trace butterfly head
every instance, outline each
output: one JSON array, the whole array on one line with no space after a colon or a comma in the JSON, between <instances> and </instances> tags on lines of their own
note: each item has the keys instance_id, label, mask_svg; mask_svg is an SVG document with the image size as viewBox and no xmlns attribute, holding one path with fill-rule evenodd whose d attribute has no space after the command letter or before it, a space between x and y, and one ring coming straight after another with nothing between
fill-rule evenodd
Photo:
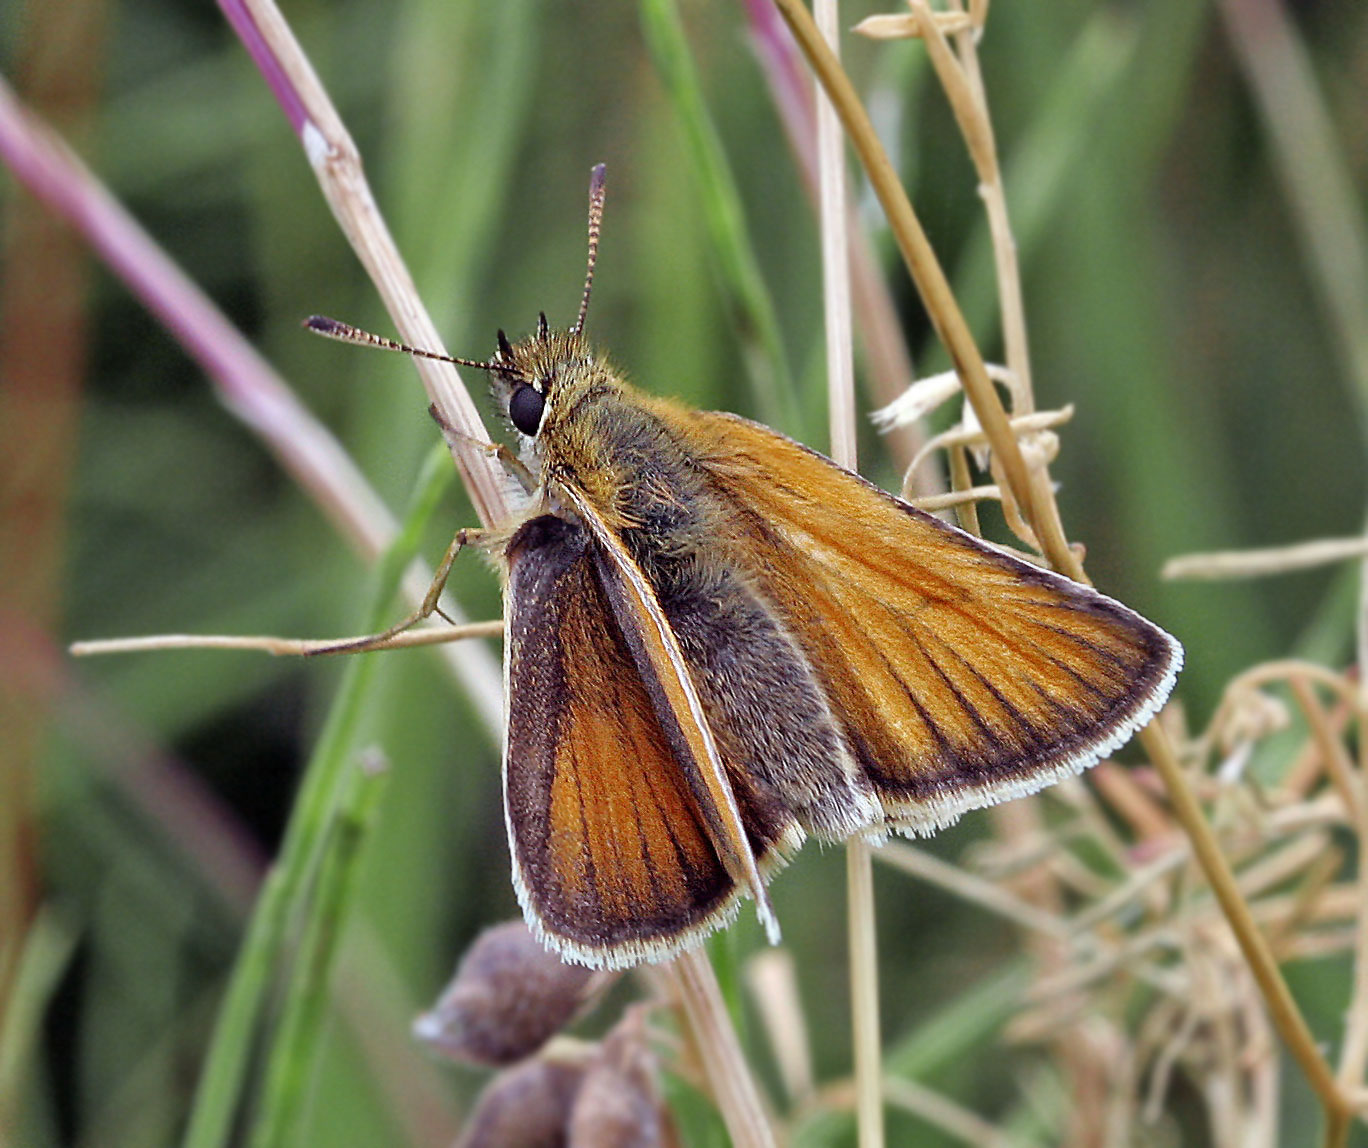
<instances>
[{"instance_id":1,"label":"butterfly head","mask_svg":"<svg viewBox=\"0 0 1368 1148\"><path fill-rule=\"evenodd\" d=\"M570 411L578 406L578 397L598 385L617 386L610 368L590 350L583 332L593 282L604 197L604 166L599 164L591 176L588 259L584 286L576 322L568 329L550 329L545 313L540 314L536 332L513 344L500 329L494 356L485 361L464 358L399 342L324 316L311 316L303 325L317 334L337 340L376 347L489 372L495 403L507 422L523 436L524 448L542 442L547 428L557 422L556 411Z\"/></svg>"},{"instance_id":2,"label":"butterfly head","mask_svg":"<svg viewBox=\"0 0 1368 1148\"><path fill-rule=\"evenodd\" d=\"M498 408L514 429L527 438L536 439L548 423L554 421L554 412L604 371L578 329L561 330L549 328L546 318L542 313L535 333L516 343L510 342L502 329L498 333L497 349L488 364L492 392Z\"/></svg>"}]
</instances>

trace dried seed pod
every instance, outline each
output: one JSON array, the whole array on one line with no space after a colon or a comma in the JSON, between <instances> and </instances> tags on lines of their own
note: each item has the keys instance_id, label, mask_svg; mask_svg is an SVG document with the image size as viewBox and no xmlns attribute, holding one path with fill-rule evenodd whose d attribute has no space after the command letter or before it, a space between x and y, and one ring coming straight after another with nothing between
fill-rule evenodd
<instances>
[{"instance_id":1,"label":"dried seed pod","mask_svg":"<svg viewBox=\"0 0 1368 1148\"><path fill-rule=\"evenodd\" d=\"M534 1053L575 1015L593 989L596 973L584 967L567 964L535 939L521 919L492 927L480 935L462 958L457 973L434 1008L416 1020L414 1030L418 1037L454 1059L497 1067L511 1064Z\"/></svg>"},{"instance_id":2,"label":"dried seed pod","mask_svg":"<svg viewBox=\"0 0 1368 1148\"><path fill-rule=\"evenodd\" d=\"M567 1148L660 1148L672 1142L668 1135L668 1123L654 1082L655 1064L646 1036L643 1011L633 1008L606 1038L596 1057L587 1065L572 1108L567 1131Z\"/></svg>"},{"instance_id":3,"label":"dried seed pod","mask_svg":"<svg viewBox=\"0 0 1368 1148\"><path fill-rule=\"evenodd\" d=\"M583 1074L582 1066L552 1060L538 1059L501 1072L485 1087L458 1143L458 1148L562 1148L566 1143L565 1132Z\"/></svg>"}]
</instances>

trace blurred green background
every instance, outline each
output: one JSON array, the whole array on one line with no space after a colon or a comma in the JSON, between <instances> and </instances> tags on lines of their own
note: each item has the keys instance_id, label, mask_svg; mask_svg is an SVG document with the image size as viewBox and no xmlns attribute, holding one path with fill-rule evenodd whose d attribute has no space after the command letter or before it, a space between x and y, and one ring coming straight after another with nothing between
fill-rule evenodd
<instances>
[{"instance_id":1,"label":"blurred green background","mask_svg":"<svg viewBox=\"0 0 1368 1148\"><path fill-rule=\"evenodd\" d=\"M202 372L117 280L95 267L58 336L73 406L53 411L50 547L30 547L12 504L0 561L12 588L37 587L6 627L40 636L14 645L2 684L34 728L5 752L15 812L31 825L35 882L57 942L50 1009L29 1074L18 1143L149 1146L175 1141L251 900L345 667L208 651L57 662L52 640L178 631L332 636L364 629L373 579L252 435L220 406ZM1054 471L1069 537L1086 542L1092 578L1181 637L1189 656L1179 691L1194 724L1205 721L1232 672L1295 650L1341 665L1350 657L1354 584L1332 571L1233 585L1162 585L1157 570L1173 554L1355 534L1362 529L1368 400L1310 260L1262 117L1217 8L1194 0L997 2L981 52L1019 238L1039 406L1078 405ZM359 143L380 205L454 354L487 356L496 331L572 320L583 273L585 192L591 164L608 163L608 205L589 332L643 388L759 417L743 334L722 286L695 168L633 5L433 0L298 0L286 12ZM11 3L0 10L0 67L21 87L42 44L77 77L48 113L72 128L87 162L338 435L398 513L436 436L409 362L307 338L298 321L314 311L393 330L331 218L293 134L217 9L151 0ZM361 887L302 1145L445 1144L481 1076L433 1065L406 1031L480 926L515 914L500 805L497 747L431 651L381 655L357 744L381 746L394 771L362 859ZM825 449L820 279L814 221L753 51L742 4L687 2L683 12L704 92L737 184L794 383L790 432ZM845 54L990 356L1000 358L983 221L970 165L918 46L846 40ZM878 873L885 1032L893 1045L1013 955L1018 935L942 893ZM795 953L818 1067L825 1077L849 1071L842 857L810 847L774 887L775 904ZM1368 8L1354 0L1291 4L1332 123L1332 159L1353 183L1360 226L1368 177ZM1013 1108L1023 1064L965 1021L962 1044L934 1061L933 1083L991 1115ZM887 268L919 371L944 368L868 194L862 214ZM481 561L461 559L451 589L473 618L497 616L498 581ZM473 514L452 492L428 533L430 559ZM886 486L898 479L871 432L862 469ZM974 817L934 846L953 855L982 831ZM943 1143L909 1121L893 1121L893 1143ZM1283 1119L1294 1130L1313 1110L1293 1082ZM746 912L733 943L744 954L760 940ZM1339 999L1327 992L1312 1020L1329 1024ZM6 284L33 273L7 260ZM878 9L848 4L845 24ZM18 193L0 176L7 216Z\"/></svg>"}]
</instances>

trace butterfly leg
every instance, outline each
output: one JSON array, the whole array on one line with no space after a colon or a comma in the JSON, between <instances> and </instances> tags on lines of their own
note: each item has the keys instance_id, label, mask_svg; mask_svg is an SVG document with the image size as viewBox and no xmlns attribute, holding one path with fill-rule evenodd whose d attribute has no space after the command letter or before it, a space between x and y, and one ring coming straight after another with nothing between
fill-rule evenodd
<instances>
[{"instance_id":1,"label":"butterfly leg","mask_svg":"<svg viewBox=\"0 0 1368 1148\"><path fill-rule=\"evenodd\" d=\"M532 494L539 484L529 469L504 443L482 441L450 425L433 403L429 408L429 413L439 426L448 442L457 441L493 457L515 478L526 493Z\"/></svg>"},{"instance_id":2,"label":"butterfly leg","mask_svg":"<svg viewBox=\"0 0 1368 1148\"><path fill-rule=\"evenodd\" d=\"M308 650L311 655L361 652L382 648L393 639L435 613L455 625L454 621L441 611L438 604L456 557L468 545L481 545L486 531L466 528L458 531L444 554L422 603L417 609L384 631L376 634L346 640Z\"/></svg>"}]
</instances>

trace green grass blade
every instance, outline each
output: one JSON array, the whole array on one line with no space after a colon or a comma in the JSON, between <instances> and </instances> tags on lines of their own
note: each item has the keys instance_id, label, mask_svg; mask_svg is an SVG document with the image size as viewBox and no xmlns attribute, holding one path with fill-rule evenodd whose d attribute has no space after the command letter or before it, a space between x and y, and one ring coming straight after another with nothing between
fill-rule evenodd
<instances>
[{"instance_id":1,"label":"green grass blade","mask_svg":"<svg viewBox=\"0 0 1368 1148\"><path fill-rule=\"evenodd\" d=\"M641 0L640 12L647 43L684 135L723 284L728 294L728 307L746 352L744 357L759 417L767 423L797 430L798 406L793 380L784 352L775 305L761 275L738 190L717 131L708 110L675 0Z\"/></svg>"},{"instance_id":2,"label":"green grass blade","mask_svg":"<svg viewBox=\"0 0 1368 1148\"><path fill-rule=\"evenodd\" d=\"M249 1055L272 980L272 974L291 927L308 893L346 768L354 735L362 718L366 694L379 664L372 658L352 658L316 750L305 773L277 862L270 870L233 971L200 1081L185 1142L186 1148L219 1148L226 1144L247 1077ZM422 531L454 476L444 447L438 446L428 456L401 533L380 561L369 630L382 629L401 574L416 552Z\"/></svg>"}]
</instances>

